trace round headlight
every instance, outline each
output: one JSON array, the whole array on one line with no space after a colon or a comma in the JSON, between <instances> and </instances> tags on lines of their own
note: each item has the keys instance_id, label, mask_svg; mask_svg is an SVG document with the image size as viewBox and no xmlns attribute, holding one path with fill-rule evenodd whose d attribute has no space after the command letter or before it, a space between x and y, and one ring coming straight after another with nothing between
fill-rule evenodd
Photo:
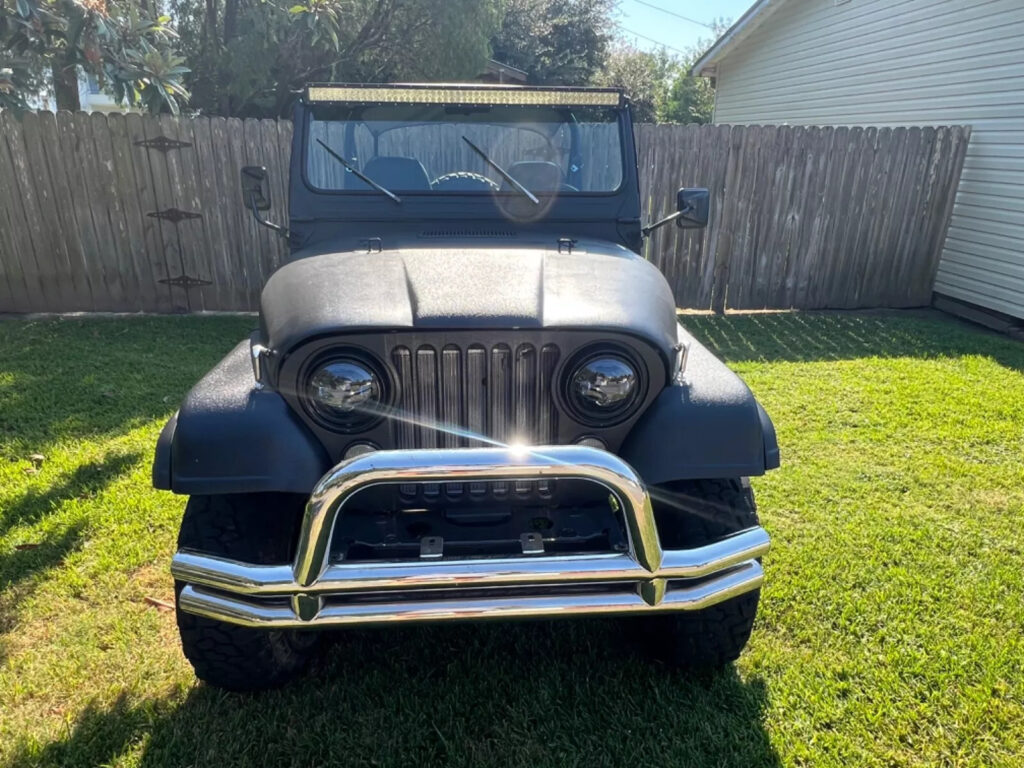
<instances>
[{"instance_id":1,"label":"round headlight","mask_svg":"<svg viewBox=\"0 0 1024 768\"><path fill-rule=\"evenodd\" d=\"M638 385L638 375L633 366L622 358L611 356L601 356L592 358L582 363L572 375L570 388L574 398L584 409L604 413L617 411L629 405L636 396Z\"/></svg>"},{"instance_id":2,"label":"round headlight","mask_svg":"<svg viewBox=\"0 0 1024 768\"><path fill-rule=\"evenodd\" d=\"M622 422L635 412L640 405L647 390L646 370L641 367L642 363L629 352L609 345L595 345L570 358L566 368L567 373L562 380L563 401L574 418L581 423L594 427L609 427Z\"/></svg>"},{"instance_id":3,"label":"round headlight","mask_svg":"<svg viewBox=\"0 0 1024 768\"><path fill-rule=\"evenodd\" d=\"M347 358L335 358L315 367L308 381L306 394L313 410L320 416L335 425L354 427L378 418L383 389L380 377L370 366L360 360Z\"/></svg>"}]
</instances>

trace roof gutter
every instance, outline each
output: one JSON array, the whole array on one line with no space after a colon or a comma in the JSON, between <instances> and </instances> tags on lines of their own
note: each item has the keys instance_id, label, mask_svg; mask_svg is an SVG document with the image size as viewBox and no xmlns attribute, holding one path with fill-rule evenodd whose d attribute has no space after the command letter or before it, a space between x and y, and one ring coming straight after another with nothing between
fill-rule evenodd
<instances>
[{"instance_id":1,"label":"roof gutter","mask_svg":"<svg viewBox=\"0 0 1024 768\"><path fill-rule=\"evenodd\" d=\"M716 77L718 63L755 29L775 10L783 4L786 0L757 0L714 44L705 54L694 63L689 72L689 76Z\"/></svg>"}]
</instances>

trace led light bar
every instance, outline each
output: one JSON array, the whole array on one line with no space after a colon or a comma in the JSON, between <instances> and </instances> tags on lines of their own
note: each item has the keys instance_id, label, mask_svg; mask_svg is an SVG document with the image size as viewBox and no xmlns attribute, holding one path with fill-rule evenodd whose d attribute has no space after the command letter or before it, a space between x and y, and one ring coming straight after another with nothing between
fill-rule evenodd
<instances>
[{"instance_id":1,"label":"led light bar","mask_svg":"<svg viewBox=\"0 0 1024 768\"><path fill-rule=\"evenodd\" d=\"M310 103L382 103L443 104L477 106L506 105L595 106L621 106L623 93L616 89L581 89L550 87L493 86L423 85L394 84L369 86L351 85L312 85L307 88L306 101Z\"/></svg>"}]
</instances>

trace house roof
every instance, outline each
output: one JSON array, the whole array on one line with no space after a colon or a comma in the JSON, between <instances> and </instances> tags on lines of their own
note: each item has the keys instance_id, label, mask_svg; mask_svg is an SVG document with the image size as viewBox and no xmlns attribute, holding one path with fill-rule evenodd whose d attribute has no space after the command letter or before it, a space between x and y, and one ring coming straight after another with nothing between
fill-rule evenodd
<instances>
[{"instance_id":1,"label":"house roof","mask_svg":"<svg viewBox=\"0 0 1024 768\"><path fill-rule=\"evenodd\" d=\"M490 58L486 63L485 74L497 77L503 82L507 79L511 81L526 82L528 76L527 72L506 63L498 61Z\"/></svg>"},{"instance_id":2,"label":"house roof","mask_svg":"<svg viewBox=\"0 0 1024 768\"><path fill-rule=\"evenodd\" d=\"M776 10L787 0L757 0L714 44L691 68L690 73L696 76L714 77L717 73L717 64L758 27Z\"/></svg>"}]
</instances>

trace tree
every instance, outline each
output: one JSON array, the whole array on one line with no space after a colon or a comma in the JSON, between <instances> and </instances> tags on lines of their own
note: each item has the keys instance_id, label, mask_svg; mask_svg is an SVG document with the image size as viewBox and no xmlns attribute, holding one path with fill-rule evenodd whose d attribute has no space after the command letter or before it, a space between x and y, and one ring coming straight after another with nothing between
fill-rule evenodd
<instances>
[{"instance_id":1,"label":"tree","mask_svg":"<svg viewBox=\"0 0 1024 768\"><path fill-rule=\"evenodd\" d=\"M729 26L728 20L721 18L710 23L717 38L701 39L679 56L669 54L664 47L655 51L644 51L629 43L621 41L612 48L605 66L595 79L601 85L619 85L625 88L632 100L634 113L638 122L709 123L713 117L714 101L714 89L708 79L689 75L691 68Z\"/></svg>"},{"instance_id":2,"label":"tree","mask_svg":"<svg viewBox=\"0 0 1024 768\"><path fill-rule=\"evenodd\" d=\"M691 123L704 124L712 122L714 107L714 90L708 78L690 76L688 71L693 62L689 62L683 71L672 83L661 111L661 121L666 122L687 124Z\"/></svg>"},{"instance_id":3,"label":"tree","mask_svg":"<svg viewBox=\"0 0 1024 768\"><path fill-rule=\"evenodd\" d=\"M14 56L8 51L0 50L0 109L10 109L20 111L26 108L26 95L39 93L48 87L45 70L38 61L21 56Z\"/></svg>"},{"instance_id":4,"label":"tree","mask_svg":"<svg viewBox=\"0 0 1024 768\"><path fill-rule=\"evenodd\" d=\"M493 58L528 72L529 83L556 85L585 85L590 83L606 61L613 23L611 18L617 0L504 0L500 27L491 39Z\"/></svg>"},{"instance_id":5,"label":"tree","mask_svg":"<svg viewBox=\"0 0 1024 768\"><path fill-rule=\"evenodd\" d=\"M634 117L637 122L657 122L661 120L668 94L673 78L678 78L681 68L679 61L662 49L655 52L643 51L628 43L619 43L611 49L606 64L595 79L595 84L609 86L620 86L625 89L631 100Z\"/></svg>"},{"instance_id":6,"label":"tree","mask_svg":"<svg viewBox=\"0 0 1024 768\"><path fill-rule=\"evenodd\" d=\"M288 116L297 91L310 81L377 82L396 80L469 79L483 70L488 56L488 41L498 24L497 0L308 0L289 6L261 0L171 0L170 7L181 32L182 48L192 71L187 82L193 94L192 106L203 112L228 116Z\"/></svg>"},{"instance_id":7,"label":"tree","mask_svg":"<svg viewBox=\"0 0 1024 768\"><path fill-rule=\"evenodd\" d=\"M698 40L696 44L688 49L687 55L683 57L679 74L672 83L660 116L662 121L677 123L709 123L713 120L714 102L714 89L709 79L690 75L693 66L725 31L729 28L730 22L724 18L719 18L710 22L715 37Z\"/></svg>"},{"instance_id":8,"label":"tree","mask_svg":"<svg viewBox=\"0 0 1024 768\"><path fill-rule=\"evenodd\" d=\"M39 85L40 73L49 70L58 109L79 109L78 74L80 68L93 74L106 85L117 100L157 111L167 108L174 112L189 95L180 82L187 70L173 49L174 31L168 26L169 18L156 13L155 3L135 0L0 0L0 103L15 107L25 106L27 96Z\"/></svg>"}]
</instances>

